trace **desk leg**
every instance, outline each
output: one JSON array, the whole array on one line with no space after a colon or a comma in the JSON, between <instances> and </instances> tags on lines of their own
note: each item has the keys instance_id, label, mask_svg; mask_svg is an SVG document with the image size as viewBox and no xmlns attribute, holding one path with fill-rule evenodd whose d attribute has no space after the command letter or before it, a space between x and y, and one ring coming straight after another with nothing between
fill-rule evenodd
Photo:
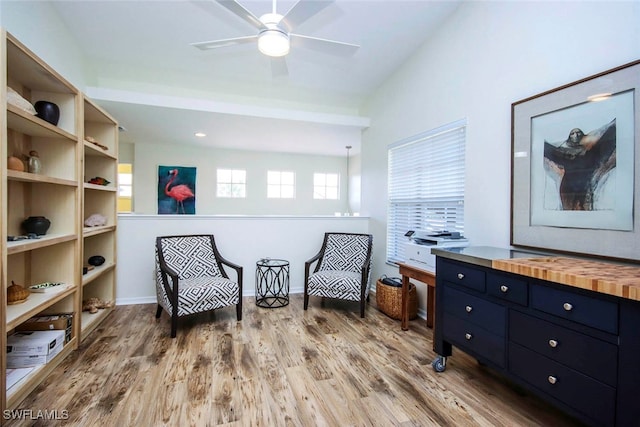
<instances>
[{"instance_id":1,"label":"desk leg","mask_svg":"<svg viewBox=\"0 0 640 427\"><path fill-rule=\"evenodd\" d=\"M435 304L435 288L431 286L427 286L427 311L426 315L427 319L426 322L428 328L433 328L434 324Z\"/></svg>"},{"instance_id":2,"label":"desk leg","mask_svg":"<svg viewBox=\"0 0 640 427\"><path fill-rule=\"evenodd\" d=\"M409 329L408 326L408 306L409 300L409 277L402 275L402 282L401 305L401 329L405 331Z\"/></svg>"}]
</instances>

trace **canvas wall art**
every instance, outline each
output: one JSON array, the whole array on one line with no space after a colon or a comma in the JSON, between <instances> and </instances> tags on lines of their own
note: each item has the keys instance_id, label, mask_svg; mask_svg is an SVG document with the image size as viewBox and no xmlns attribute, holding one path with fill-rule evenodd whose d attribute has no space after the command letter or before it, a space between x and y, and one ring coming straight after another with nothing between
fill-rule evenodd
<instances>
[{"instance_id":1,"label":"canvas wall art","mask_svg":"<svg viewBox=\"0 0 640 427\"><path fill-rule=\"evenodd\" d=\"M158 166L158 214L196 214L196 167L166 166Z\"/></svg>"}]
</instances>

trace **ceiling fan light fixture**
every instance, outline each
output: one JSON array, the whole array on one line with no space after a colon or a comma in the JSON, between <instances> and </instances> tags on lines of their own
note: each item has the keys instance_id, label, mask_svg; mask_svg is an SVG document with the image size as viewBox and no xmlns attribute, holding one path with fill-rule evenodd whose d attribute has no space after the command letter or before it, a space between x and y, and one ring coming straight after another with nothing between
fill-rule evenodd
<instances>
[{"instance_id":1,"label":"ceiling fan light fixture","mask_svg":"<svg viewBox=\"0 0 640 427\"><path fill-rule=\"evenodd\" d=\"M258 39L258 49L265 55L273 57L279 57L287 55L289 53L290 45L288 34L278 29L266 29L259 34Z\"/></svg>"}]
</instances>

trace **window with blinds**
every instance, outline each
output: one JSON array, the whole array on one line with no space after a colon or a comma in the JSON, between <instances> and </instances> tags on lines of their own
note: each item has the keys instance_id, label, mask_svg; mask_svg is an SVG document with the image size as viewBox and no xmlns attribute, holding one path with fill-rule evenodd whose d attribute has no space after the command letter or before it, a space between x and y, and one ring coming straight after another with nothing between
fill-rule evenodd
<instances>
[{"instance_id":1,"label":"window with blinds","mask_svg":"<svg viewBox=\"0 0 640 427\"><path fill-rule=\"evenodd\" d=\"M450 231L464 232L465 145L466 135L466 120L461 120L397 142L388 147L388 201L387 224L387 261L393 263L405 261L404 244L407 240L405 233L410 230L424 230L430 232Z\"/></svg>"}]
</instances>

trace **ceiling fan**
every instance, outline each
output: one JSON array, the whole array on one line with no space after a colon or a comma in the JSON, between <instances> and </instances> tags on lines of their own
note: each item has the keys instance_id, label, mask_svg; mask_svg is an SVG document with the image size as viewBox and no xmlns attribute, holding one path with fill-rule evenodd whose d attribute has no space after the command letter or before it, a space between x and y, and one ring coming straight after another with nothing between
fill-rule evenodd
<instances>
[{"instance_id":1,"label":"ceiling fan","mask_svg":"<svg viewBox=\"0 0 640 427\"><path fill-rule=\"evenodd\" d=\"M258 30L257 34L248 36L194 43L190 45L202 50L207 50L249 43L257 42L260 52L273 58L283 57L289 53L291 45L315 49L319 49L331 54L342 55L351 55L360 47L358 45L292 33L295 28L331 4L335 0L300 0L284 15L279 14L276 9L276 0L272 1L272 13L268 13L258 18L252 13L235 0L214 0L219 4L250 24Z\"/></svg>"}]
</instances>

